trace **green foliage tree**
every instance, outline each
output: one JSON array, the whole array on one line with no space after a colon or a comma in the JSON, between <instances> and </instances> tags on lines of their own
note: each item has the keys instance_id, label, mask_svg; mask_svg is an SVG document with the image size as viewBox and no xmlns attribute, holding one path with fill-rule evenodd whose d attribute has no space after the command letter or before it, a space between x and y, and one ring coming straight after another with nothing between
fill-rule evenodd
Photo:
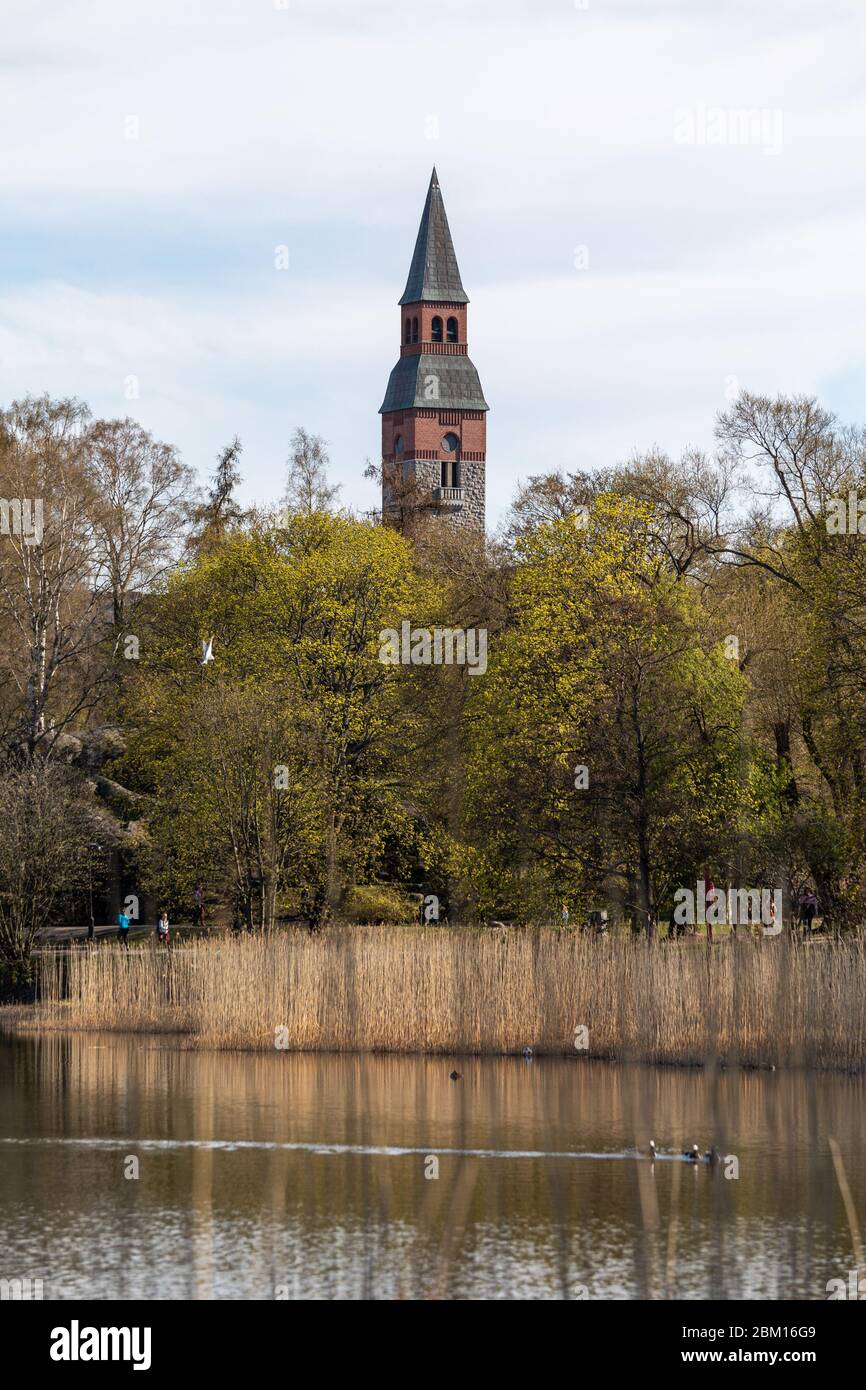
<instances>
[{"instance_id":1,"label":"green foliage tree","mask_svg":"<svg viewBox=\"0 0 866 1390\"><path fill-rule=\"evenodd\" d=\"M660 902L699 868L728 826L742 792L741 712L746 686L719 649L703 643L695 594L658 567L651 508L628 498L606 493L596 499L586 517L569 517L541 525L518 542L519 563L513 582L514 625L497 646L490 677L474 701L468 825L480 903L487 909L555 916L562 897L586 906L612 882L635 925L652 935Z\"/></svg>"},{"instance_id":2,"label":"green foliage tree","mask_svg":"<svg viewBox=\"0 0 866 1390\"><path fill-rule=\"evenodd\" d=\"M174 575L155 618L153 651L143 665L131 715L138 727L132 758L152 797L152 872L164 890L186 895L202 876L229 890L248 922L270 927L287 890L306 888L316 920L339 907L348 885L379 856L389 822L400 811L394 795L396 689L402 670L380 661L381 630L399 624L418 604L418 586L407 545L394 531L345 518L314 513L293 515L285 528L239 535ZM213 636L214 661L203 667L198 660L202 639Z\"/></svg>"},{"instance_id":3,"label":"green foliage tree","mask_svg":"<svg viewBox=\"0 0 866 1390\"><path fill-rule=\"evenodd\" d=\"M763 397L744 393L718 421L718 434L725 453L753 470L764 505L753 509L728 550L744 577L740 611L750 611L750 589L774 615L772 633L756 645L752 702L757 711L767 702L767 688L774 692L775 715L769 733L776 762L778 795L775 841L779 854L787 860L791 879L815 883L825 920L839 929L861 920L866 903L866 669L866 520L856 516L857 498L866 498L866 437L862 431L843 427L811 397ZM852 494L856 504L852 529L849 501ZM845 525L838 526L841 503ZM775 646L772 664L765 656Z\"/></svg>"}]
</instances>

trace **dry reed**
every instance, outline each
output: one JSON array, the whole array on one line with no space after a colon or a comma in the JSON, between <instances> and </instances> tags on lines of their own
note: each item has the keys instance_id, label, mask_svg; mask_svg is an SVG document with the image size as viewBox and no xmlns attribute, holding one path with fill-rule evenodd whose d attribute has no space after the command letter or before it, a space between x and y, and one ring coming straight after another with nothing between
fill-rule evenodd
<instances>
[{"instance_id":1,"label":"dry reed","mask_svg":"<svg viewBox=\"0 0 866 1390\"><path fill-rule=\"evenodd\" d=\"M862 939L803 943L789 938L732 940L713 947L600 940L552 929L419 929L348 927L310 936L303 932L197 941L165 951L150 945L128 953L107 945L42 957L40 1002L32 1018L37 1027L138 1032L177 1031L199 1046L263 1051L281 1044L292 1050L372 1051L446 1053L510 1053L529 1045L537 1053L574 1052L577 1027L588 1030L588 1056L692 1065L801 1066L850 1070L866 1070L866 945Z\"/></svg>"}]
</instances>

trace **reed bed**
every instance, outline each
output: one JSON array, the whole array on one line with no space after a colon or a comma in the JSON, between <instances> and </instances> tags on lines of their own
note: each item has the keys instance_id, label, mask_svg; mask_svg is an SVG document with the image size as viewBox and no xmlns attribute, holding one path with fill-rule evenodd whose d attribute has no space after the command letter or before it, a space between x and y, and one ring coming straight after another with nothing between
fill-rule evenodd
<instances>
[{"instance_id":1,"label":"reed bed","mask_svg":"<svg viewBox=\"0 0 866 1390\"><path fill-rule=\"evenodd\" d=\"M683 1065L801 1066L866 1071L866 946L863 939L804 943L787 937L732 940L715 946L599 940L554 929L333 928L318 935L297 932L193 942L165 951L150 945L128 952L106 945L42 957L40 996L30 1026L69 1029L180 1033L189 1045L224 1049L484 1053L565 1053Z\"/></svg>"}]
</instances>

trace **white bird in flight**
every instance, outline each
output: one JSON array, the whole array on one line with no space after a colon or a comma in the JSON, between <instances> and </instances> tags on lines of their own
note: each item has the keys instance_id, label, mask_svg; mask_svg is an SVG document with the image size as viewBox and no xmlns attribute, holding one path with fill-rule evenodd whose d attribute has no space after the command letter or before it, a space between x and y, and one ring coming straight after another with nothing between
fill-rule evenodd
<instances>
[{"instance_id":1,"label":"white bird in flight","mask_svg":"<svg viewBox=\"0 0 866 1390\"><path fill-rule=\"evenodd\" d=\"M215 660L213 652L213 637L206 640L203 638L201 643L202 651L201 664L203 667Z\"/></svg>"}]
</instances>

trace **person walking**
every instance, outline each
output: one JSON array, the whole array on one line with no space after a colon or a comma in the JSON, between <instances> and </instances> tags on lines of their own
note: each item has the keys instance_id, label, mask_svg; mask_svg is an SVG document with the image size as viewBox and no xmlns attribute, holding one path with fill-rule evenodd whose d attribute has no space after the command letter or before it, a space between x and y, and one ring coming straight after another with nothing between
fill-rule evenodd
<instances>
[{"instance_id":1,"label":"person walking","mask_svg":"<svg viewBox=\"0 0 866 1390\"><path fill-rule=\"evenodd\" d=\"M123 909L118 915L118 938L123 947L128 951L129 949L129 941L130 919Z\"/></svg>"},{"instance_id":2,"label":"person walking","mask_svg":"<svg viewBox=\"0 0 866 1390\"><path fill-rule=\"evenodd\" d=\"M169 945L170 939L170 932L169 919L166 911L164 909L157 923L157 936L159 945Z\"/></svg>"},{"instance_id":3,"label":"person walking","mask_svg":"<svg viewBox=\"0 0 866 1390\"><path fill-rule=\"evenodd\" d=\"M714 883L712 879L708 877L708 872L705 868L705 878L706 882L705 893L705 903L709 911L705 910L705 924L707 945L713 945L713 916L716 905L716 892Z\"/></svg>"},{"instance_id":4,"label":"person walking","mask_svg":"<svg viewBox=\"0 0 866 1390\"><path fill-rule=\"evenodd\" d=\"M813 931L812 924L817 911L817 897L814 890L805 890L801 895L799 905L799 918L804 935Z\"/></svg>"}]
</instances>

